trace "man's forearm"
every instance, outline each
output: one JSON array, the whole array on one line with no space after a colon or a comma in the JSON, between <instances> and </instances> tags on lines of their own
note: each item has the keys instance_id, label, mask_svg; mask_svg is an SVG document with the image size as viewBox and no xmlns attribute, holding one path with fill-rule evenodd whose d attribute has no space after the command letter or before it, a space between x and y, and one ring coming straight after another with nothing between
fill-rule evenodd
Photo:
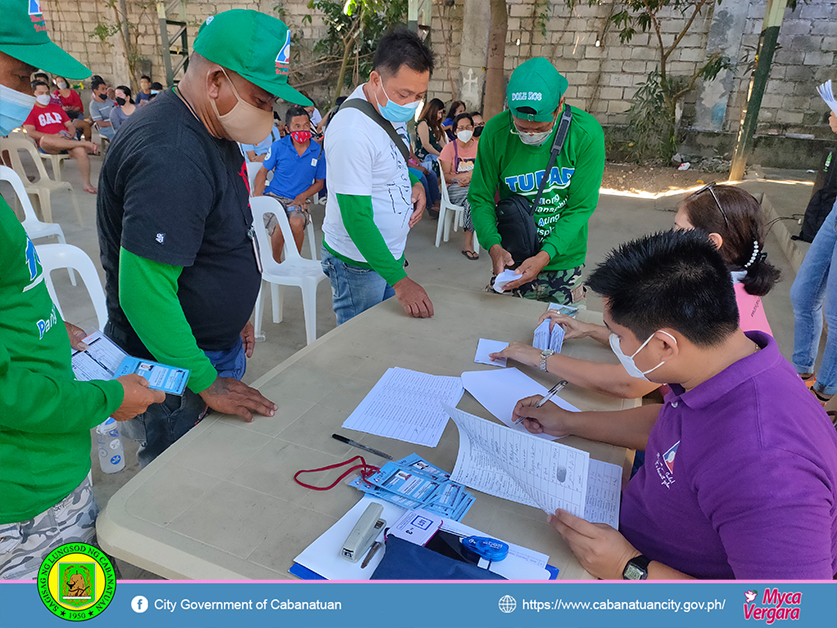
<instances>
[{"instance_id":1,"label":"man's forearm","mask_svg":"<svg viewBox=\"0 0 837 628\"><path fill-rule=\"evenodd\" d=\"M572 413L569 429L570 433L587 439L643 451L646 447L649 433L656 421L663 406L658 403L620 411L590 412Z\"/></svg>"}]
</instances>

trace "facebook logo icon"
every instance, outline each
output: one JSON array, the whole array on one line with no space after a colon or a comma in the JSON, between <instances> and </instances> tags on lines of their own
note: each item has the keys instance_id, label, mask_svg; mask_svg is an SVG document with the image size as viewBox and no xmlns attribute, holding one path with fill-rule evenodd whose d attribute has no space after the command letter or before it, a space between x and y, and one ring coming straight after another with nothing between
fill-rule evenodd
<instances>
[{"instance_id":1,"label":"facebook logo icon","mask_svg":"<svg viewBox=\"0 0 837 628\"><path fill-rule=\"evenodd\" d=\"M135 596L131 602L131 608L137 613L144 613L148 608L148 600L143 596Z\"/></svg>"}]
</instances>

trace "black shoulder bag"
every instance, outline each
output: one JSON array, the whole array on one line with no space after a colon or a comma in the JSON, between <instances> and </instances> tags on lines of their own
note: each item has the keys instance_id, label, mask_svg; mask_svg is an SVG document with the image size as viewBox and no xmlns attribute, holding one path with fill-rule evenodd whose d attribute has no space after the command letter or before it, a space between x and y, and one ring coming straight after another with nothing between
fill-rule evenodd
<instances>
[{"instance_id":1,"label":"black shoulder bag","mask_svg":"<svg viewBox=\"0 0 837 628\"><path fill-rule=\"evenodd\" d=\"M381 116L370 102L357 98L353 98L343 102L338 112L348 108L353 108L359 110L376 123L385 131L395 144L404 158L405 162L409 163L410 155L410 151L404 140L395 130L391 123Z\"/></svg>"},{"instance_id":2,"label":"black shoulder bag","mask_svg":"<svg viewBox=\"0 0 837 628\"><path fill-rule=\"evenodd\" d=\"M501 237L501 246L510 253L517 264L537 254L540 248L534 217L535 209L539 206L545 185L550 177L551 170L564 145L572 118L571 107L567 103L563 111L552 147L549 161L545 170L534 202L530 202L525 196L515 194L499 202L496 207L497 227Z\"/></svg>"}]
</instances>

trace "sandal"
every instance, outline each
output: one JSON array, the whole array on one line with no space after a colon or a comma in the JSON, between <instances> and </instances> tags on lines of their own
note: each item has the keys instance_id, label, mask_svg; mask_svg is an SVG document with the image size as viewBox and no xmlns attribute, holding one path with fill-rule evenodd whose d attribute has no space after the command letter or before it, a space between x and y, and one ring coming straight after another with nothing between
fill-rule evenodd
<instances>
[{"instance_id":1,"label":"sandal","mask_svg":"<svg viewBox=\"0 0 837 628\"><path fill-rule=\"evenodd\" d=\"M479 260L479 256L475 251L463 250L461 252L464 256L470 260Z\"/></svg>"},{"instance_id":2,"label":"sandal","mask_svg":"<svg viewBox=\"0 0 837 628\"><path fill-rule=\"evenodd\" d=\"M800 374L802 380L807 388L812 389L816 382L816 376L812 373L806 377Z\"/></svg>"},{"instance_id":3,"label":"sandal","mask_svg":"<svg viewBox=\"0 0 837 628\"><path fill-rule=\"evenodd\" d=\"M823 394L813 388L812 391L819 402L824 405L830 401L833 395L829 395Z\"/></svg>"}]
</instances>

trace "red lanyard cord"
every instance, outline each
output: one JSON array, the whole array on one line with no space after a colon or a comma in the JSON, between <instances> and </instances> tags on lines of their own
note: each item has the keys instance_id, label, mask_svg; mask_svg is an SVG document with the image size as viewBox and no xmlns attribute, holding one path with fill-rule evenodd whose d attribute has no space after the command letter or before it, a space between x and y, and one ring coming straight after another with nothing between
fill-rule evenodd
<instances>
[{"instance_id":1,"label":"red lanyard cord","mask_svg":"<svg viewBox=\"0 0 837 628\"><path fill-rule=\"evenodd\" d=\"M342 480L347 476L357 470L360 470L362 478L366 480L380 470L379 468L366 463L364 458L360 456L356 456L353 458L343 462L316 469L298 471L294 476L294 481L300 485L306 488L318 491L326 491L332 489ZM328 487L320 487L307 484L299 480L298 477L303 474L321 472L341 467L354 462L360 459L360 464L353 466L347 470Z\"/></svg>"}]
</instances>

